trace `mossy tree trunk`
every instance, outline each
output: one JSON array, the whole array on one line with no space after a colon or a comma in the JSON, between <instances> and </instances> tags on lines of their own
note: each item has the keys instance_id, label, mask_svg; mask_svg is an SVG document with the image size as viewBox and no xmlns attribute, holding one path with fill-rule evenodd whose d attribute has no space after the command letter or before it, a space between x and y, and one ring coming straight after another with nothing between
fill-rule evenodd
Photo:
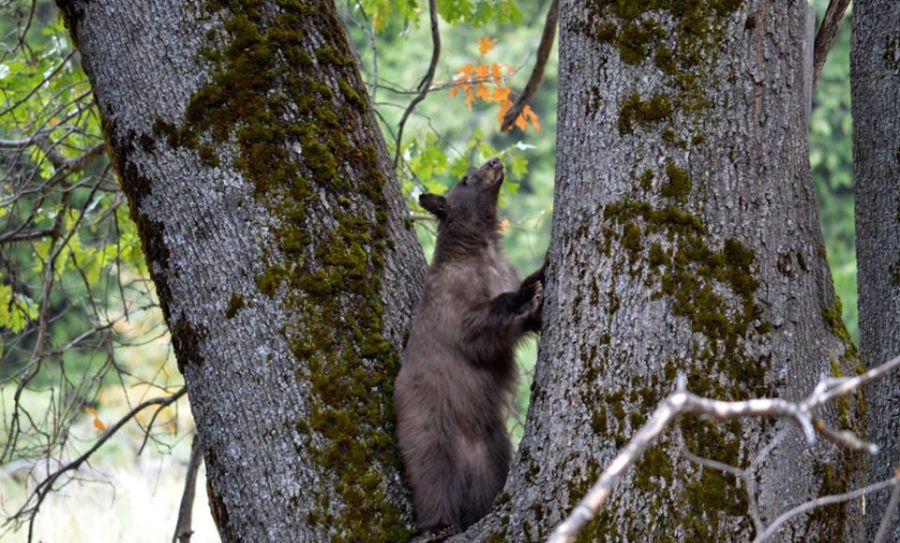
<instances>
[{"instance_id":1,"label":"mossy tree trunk","mask_svg":"<svg viewBox=\"0 0 900 543\"><path fill-rule=\"evenodd\" d=\"M668 2L563 2L560 8L560 87L555 205L543 334L525 435L498 511L469 532L470 541L502 536L511 541L538 541L583 495L604 467L683 374L691 391L713 398L735 400L774 395L797 399L809 393L822 374L845 374L856 370L858 356L841 322L818 223L807 149L808 74L807 7L805 2L728 1ZM658 446L649 450L582 535L583 541L749 541L754 535L746 492L728 475L690 463L679 456L679 450L742 467L788 423L747 420L713 424L685 416ZM776 448L759 472L759 508L763 522L808 499L854 487L861 481L862 459L825 443L810 449L796 431ZM855 541L861 532L858 501L798 517L781 533L787 541ZM836 425L857 426L856 405L832 406L826 414Z\"/></svg>"},{"instance_id":2,"label":"mossy tree trunk","mask_svg":"<svg viewBox=\"0 0 900 543\"><path fill-rule=\"evenodd\" d=\"M424 264L420 248L404 219L405 208L350 49L331 1L283 0L241 2L150 0L58 1L94 89L114 163L130 205L184 376L206 459L212 509L223 541L396 541L404 539L410 519L394 451L390 397L402 337L420 288Z\"/></svg>"},{"instance_id":3,"label":"mossy tree trunk","mask_svg":"<svg viewBox=\"0 0 900 543\"><path fill-rule=\"evenodd\" d=\"M851 59L851 75L854 130L853 140L856 188L856 218L860 329L860 347L866 366L877 366L900 353L900 3L889 0L861 0L854 2ZM872 482L888 478L900 462L900 378L894 375L869 386L868 430L870 439L882 446L882 452L870 461L869 478ZM874 537L889 498L888 492L868 497L866 510L869 541ZM886 541L900 541L900 522L895 521Z\"/></svg>"}]
</instances>

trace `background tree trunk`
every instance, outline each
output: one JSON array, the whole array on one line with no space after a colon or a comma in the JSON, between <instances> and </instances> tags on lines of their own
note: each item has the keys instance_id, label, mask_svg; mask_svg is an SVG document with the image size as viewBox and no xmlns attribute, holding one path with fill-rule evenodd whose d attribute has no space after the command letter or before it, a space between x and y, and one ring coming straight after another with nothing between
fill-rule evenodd
<instances>
[{"instance_id":1,"label":"background tree trunk","mask_svg":"<svg viewBox=\"0 0 900 543\"><path fill-rule=\"evenodd\" d=\"M851 61L854 167L856 187L856 217L860 337L861 350L867 366L879 365L900 352L900 3L893 1L862 0L854 3ZM900 463L900 377L890 375L869 387L868 427L870 439L882 446L882 451L870 461L869 480L874 481L887 478ZM867 498L867 525L870 541L876 532L890 494L883 492ZM895 522L887 541L900 541L900 523Z\"/></svg>"},{"instance_id":2,"label":"background tree trunk","mask_svg":"<svg viewBox=\"0 0 900 543\"><path fill-rule=\"evenodd\" d=\"M394 451L391 391L403 335L420 289L424 264L420 248L407 222L399 188L390 175L384 146L345 36L330 1L279 0L246 2L108 1L58 1L91 81L103 119L106 137L135 221L186 382L206 461L212 509L223 541L398 541L404 539L410 521Z\"/></svg>"},{"instance_id":3,"label":"background tree trunk","mask_svg":"<svg viewBox=\"0 0 900 543\"><path fill-rule=\"evenodd\" d=\"M686 374L690 391L722 400L777 395L795 399L810 392L821 374L854 372L858 357L840 320L818 223L806 145L809 86L806 3L800 2L657 2L652 10L635 2L563 2L560 8L560 83L556 188L544 330L525 436L497 513L469 531L470 541L501 535L512 541L539 540L579 500L604 466L674 385L676 374ZM638 463L582 537L586 541L747 541L753 536L746 493L732 477L679 459L682 445L695 454L742 467L783 425L750 421L712 424L687 417ZM862 459L822 444L811 451L796 432L778 446L759 474L760 513L764 521L807 499L857 486ZM855 504L815 510L786 527L785 540L855 541L860 535L859 507ZM854 407L845 403L827 415L845 426L857 424Z\"/></svg>"}]
</instances>

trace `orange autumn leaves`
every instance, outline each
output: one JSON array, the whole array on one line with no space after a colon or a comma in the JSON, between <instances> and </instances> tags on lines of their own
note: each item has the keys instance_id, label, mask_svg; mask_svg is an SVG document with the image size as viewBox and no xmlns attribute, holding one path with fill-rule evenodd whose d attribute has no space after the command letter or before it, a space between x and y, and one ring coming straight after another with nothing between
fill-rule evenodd
<instances>
[{"instance_id":1,"label":"orange autumn leaves","mask_svg":"<svg viewBox=\"0 0 900 543\"><path fill-rule=\"evenodd\" d=\"M512 107L513 103L510 99L511 88L506 85L505 75L510 76L516 71L510 65L497 63L480 63L476 65L468 64L460 67L453 78L453 85L449 91L451 96L456 96L461 90L465 95L465 102L471 111L474 101L479 100L489 104L494 103L499 104L498 120L501 124L506 113ZM540 120L536 114L527 103L513 124L524 132L530 123L537 132L541 130ZM491 51L498 41L487 36L476 40L482 60Z\"/></svg>"}]
</instances>

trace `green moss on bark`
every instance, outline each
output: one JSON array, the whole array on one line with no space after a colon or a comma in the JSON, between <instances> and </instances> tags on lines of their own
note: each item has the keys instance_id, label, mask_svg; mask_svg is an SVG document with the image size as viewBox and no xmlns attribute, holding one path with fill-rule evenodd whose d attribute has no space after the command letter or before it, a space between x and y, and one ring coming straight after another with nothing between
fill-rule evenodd
<instances>
[{"instance_id":1,"label":"green moss on bark","mask_svg":"<svg viewBox=\"0 0 900 543\"><path fill-rule=\"evenodd\" d=\"M728 25L734 21L734 14L742 5L741 0L652 0L640 2L621 0L593 0L587 3L588 12L586 20L572 24L574 28L604 46L613 47L624 65L638 65L648 62L662 74L666 88L654 89L653 98L644 101L635 93L625 97L619 105L618 129L621 135L632 134L636 125L648 129L677 113L697 113L708 108L707 90L718 85L712 69L720 53ZM703 135L686 122L665 125L663 134L667 143L681 148L702 143ZM595 111L598 106L592 98L588 111Z\"/></svg>"},{"instance_id":2,"label":"green moss on bark","mask_svg":"<svg viewBox=\"0 0 900 543\"><path fill-rule=\"evenodd\" d=\"M381 277L385 256L390 245L382 186L386 182L376 135L368 135L368 104L347 40L330 4L307 0L277 0L273 3L208 0L204 8L221 18L222 30L208 32L200 53L202 62L210 67L210 79L191 96L183 125L158 118L153 131L173 147L194 150L203 163L214 167L224 160L216 147L235 145L227 167L236 168L253 187L254 196L274 217L273 246L266 254L256 285L263 294L280 300L291 322L282 332L297 360L297 379L310 386L309 417L292 424L305 445L300 453L322 465L323 480L307 521L329 533L332 541L402 541L409 537L409 517L385 495L388 484L382 470L399 468L393 438L392 386L400 353L383 335ZM243 298L235 293L226 308L226 318L233 318L243 306Z\"/></svg>"},{"instance_id":3,"label":"green moss on bark","mask_svg":"<svg viewBox=\"0 0 900 543\"><path fill-rule=\"evenodd\" d=\"M662 196L675 199L681 203L685 203L692 187L692 183L689 176L685 170L676 166L673 162L669 162L666 167L667 183L663 185L660 192Z\"/></svg>"},{"instance_id":4,"label":"green moss on bark","mask_svg":"<svg viewBox=\"0 0 900 543\"><path fill-rule=\"evenodd\" d=\"M633 133L635 126L647 127L667 119L672 114L672 106L668 98L661 94L655 94L648 100L644 101L636 91L626 97L620 106L617 126L620 134L624 135Z\"/></svg>"},{"instance_id":5,"label":"green moss on bark","mask_svg":"<svg viewBox=\"0 0 900 543\"><path fill-rule=\"evenodd\" d=\"M689 389L698 394L721 399L738 400L767 395L772 389L766 378L769 359L750 356L747 347L758 342L772 327L761 319L762 310L757 301L757 260L752 250L735 238L713 241L701 217L684 207L694 187L687 172L670 163L665 172L666 182L659 188L660 196L673 199L678 205L658 207L641 200L622 200L602 207L604 242L597 246L613 259L627 259L632 273L636 268L644 281L653 291L652 299L667 300L672 313L687 320L694 335L686 360L671 359L658 374L634 377L622 387L631 394L607 393L597 405L603 405L606 411L592 413L591 428L600 435L611 435L621 448L660 401L660 382L671 383L678 372L686 375ZM665 519L654 530L654 536L667 540L715 540L722 535L718 526L726 516L746 524L747 496L730 475L672 465L672 446L659 445L635 466L634 488L646 495L650 507ZM696 454L740 467L745 461L740 449L742 425L736 421L721 428L687 416L678 423L688 449ZM660 488L682 488L678 498L659 497ZM595 532L584 540L617 540ZM675 514L669 499L682 500ZM597 530L610 528L607 522L596 521ZM611 249L619 245L621 253Z\"/></svg>"},{"instance_id":6,"label":"green moss on bark","mask_svg":"<svg viewBox=\"0 0 900 543\"><path fill-rule=\"evenodd\" d=\"M232 293L232 294L225 312L225 316L227 319L231 319L235 317L239 310L245 306L244 298L238 293Z\"/></svg>"}]
</instances>

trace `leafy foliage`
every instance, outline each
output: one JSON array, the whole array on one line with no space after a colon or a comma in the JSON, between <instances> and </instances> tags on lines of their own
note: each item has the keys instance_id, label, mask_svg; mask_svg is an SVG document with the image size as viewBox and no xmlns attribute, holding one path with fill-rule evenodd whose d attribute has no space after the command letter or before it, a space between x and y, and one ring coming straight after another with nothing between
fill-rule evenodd
<instances>
[{"instance_id":1,"label":"leafy foliage","mask_svg":"<svg viewBox=\"0 0 900 543\"><path fill-rule=\"evenodd\" d=\"M477 28L498 24L522 24L522 14L515 0L437 0L436 5L439 16L451 25L468 25ZM379 33L407 27L411 24L418 26L421 20L422 13L428 11L428 3L415 0L361 0L357 6L370 15L373 29Z\"/></svg>"},{"instance_id":2,"label":"leafy foliage","mask_svg":"<svg viewBox=\"0 0 900 543\"><path fill-rule=\"evenodd\" d=\"M506 78L504 74L511 74L515 71L513 67L497 63L487 64L481 63L476 65L469 64L463 65L453 77L453 85L450 90L450 96L456 96L461 89L466 96L465 102L471 111L471 107L476 98L488 103L500 103L500 109L498 113L498 121L502 126L502 121L506 113L514 105L510 98L511 88L506 85ZM524 132L530 122L536 131L540 133L541 127L538 116L529 105L525 105L521 113L514 122L515 126ZM479 52L482 58L490 52L496 42L488 36L477 40Z\"/></svg>"},{"instance_id":3,"label":"leafy foliage","mask_svg":"<svg viewBox=\"0 0 900 543\"><path fill-rule=\"evenodd\" d=\"M0 186L0 406L3 418L0 434L0 464L46 460L48 466L59 466L105 429L107 416L116 417L145 395L182 383L176 372L139 243L138 234L106 156L100 120L88 82L53 3L49 0L8 2L0 6ZM77 427L94 427L93 435L78 435ZM175 429L166 429L161 434L172 436ZM157 420L169 422L166 414Z\"/></svg>"}]
</instances>

